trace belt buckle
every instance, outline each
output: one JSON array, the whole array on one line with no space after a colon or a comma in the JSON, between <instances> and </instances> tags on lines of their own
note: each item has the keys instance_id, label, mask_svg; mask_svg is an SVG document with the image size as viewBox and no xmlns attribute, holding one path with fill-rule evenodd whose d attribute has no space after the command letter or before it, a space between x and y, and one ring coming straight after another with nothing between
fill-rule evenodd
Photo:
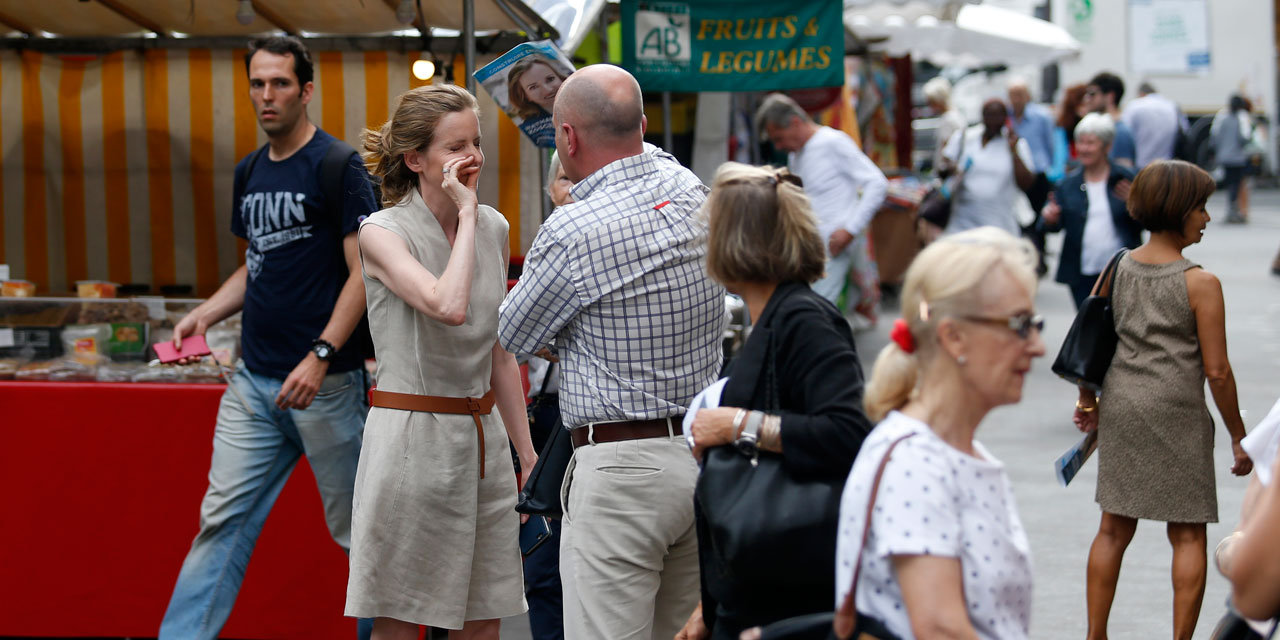
<instances>
[{"instance_id":1,"label":"belt buckle","mask_svg":"<svg viewBox=\"0 0 1280 640\"><path fill-rule=\"evenodd\" d=\"M468 397L466 398L468 410L472 413L479 413L481 407L477 399Z\"/></svg>"}]
</instances>

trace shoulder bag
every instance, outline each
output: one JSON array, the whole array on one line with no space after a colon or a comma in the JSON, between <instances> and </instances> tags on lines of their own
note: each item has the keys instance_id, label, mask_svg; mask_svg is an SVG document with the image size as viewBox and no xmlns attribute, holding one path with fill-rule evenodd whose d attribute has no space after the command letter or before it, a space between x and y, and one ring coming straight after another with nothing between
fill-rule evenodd
<instances>
[{"instance_id":1,"label":"shoulder bag","mask_svg":"<svg viewBox=\"0 0 1280 640\"><path fill-rule=\"evenodd\" d=\"M1107 290L1105 295L1091 295L1084 300L1052 366L1052 371L1067 381L1082 387L1099 391L1115 352L1118 339L1115 329L1112 299L1115 275L1118 263L1129 252L1123 248L1112 257L1102 275Z\"/></svg>"},{"instance_id":2,"label":"shoulder bag","mask_svg":"<svg viewBox=\"0 0 1280 640\"><path fill-rule=\"evenodd\" d=\"M954 177L944 181L926 194L917 209L917 217L944 230L948 226L952 208L952 200L961 186L962 176L958 174ZM960 146L956 161L957 170L964 157L965 142L967 137L967 127L960 130Z\"/></svg>"},{"instance_id":3,"label":"shoulder bag","mask_svg":"<svg viewBox=\"0 0 1280 640\"><path fill-rule=\"evenodd\" d=\"M559 518L563 515L560 494L563 481L573 450L570 435L558 419L526 482L520 491L515 509L518 513ZM551 377L553 369L549 367L546 376L544 376L540 396L545 395L548 382Z\"/></svg>"},{"instance_id":4,"label":"shoulder bag","mask_svg":"<svg viewBox=\"0 0 1280 640\"><path fill-rule=\"evenodd\" d=\"M834 613L820 613L791 618L768 625L762 629L761 640L820 640L833 638L839 640L854 638L858 640L898 640L898 636L894 634L878 619L856 611L856 594L861 565L861 556L869 536L870 525L881 479L892 452L897 445L915 434L906 434L892 442L878 466L872 485L858 555L855 561L853 578L850 589L839 610Z\"/></svg>"},{"instance_id":5,"label":"shoulder bag","mask_svg":"<svg viewBox=\"0 0 1280 640\"><path fill-rule=\"evenodd\" d=\"M696 488L696 497L707 525L711 549L723 574L719 577L745 589L763 589L775 587L779 579L792 574L799 567L825 566L834 562L835 536L842 486L827 480L803 481L792 476L785 467L781 456L768 452L759 452L750 458L733 445L723 445L706 450ZM743 353L734 368L745 373L757 369L762 379L755 389L766 396L762 408L766 413L777 413L780 408L775 361L776 342L771 327L762 324L754 330L753 340L764 340L763 363L748 362L753 354Z\"/></svg>"}]
</instances>

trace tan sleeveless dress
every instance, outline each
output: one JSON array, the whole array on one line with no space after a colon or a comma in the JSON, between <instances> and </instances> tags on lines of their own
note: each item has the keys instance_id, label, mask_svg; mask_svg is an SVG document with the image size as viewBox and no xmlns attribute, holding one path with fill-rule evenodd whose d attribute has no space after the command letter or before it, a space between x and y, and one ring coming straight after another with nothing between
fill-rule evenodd
<instances>
[{"instance_id":1,"label":"tan sleeveless dress","mask_svg":"<svg viewBox=\"0 0 1280 640\"><path fill-rule=\"evenodd\" d=\"M1218 522L1213 453L1213 422L1207 406L1204 388L1205 379L1195 317L1190 305L1184 272L1199 266L1186 259L1159 265L1139 263L1127 255L1117 265L1113 297L1118 347L1105 379L1099 406L1098 448L1099 464L1096 498L1103 511L1132 518L1191 523Z\"/></svg>"},{"instance_id":2,"label":"tan sleeveless dress","mask_svg":"<svg viewBox=\"0 0 1280 640\"><path fill-rule=\"evenodd\" d=\"M503 422L496 408L482 419L485 442L485 475L480 478L477 428L471 415L425 413L373 407L369 414L356 478L346 616L385 617L448 629L460 629L464 621L507 617L525 612L521 558L518 547L518 515L515 511L516 481ZM492 207L479 207L476 238L477 258L466 322L458 327L447 326L413 309L380 282L364 275L371 332L377 356L377 386L384 391L450 397L479 397L490 390L492 351L497 339L498 307L506 292L506 266L502 258L509 225ZM443 231L415 188L408 202L373 214L361 226L376 225L403 237L414 257L437 278L444 273L451 250Z\"/></svg>"}]
</instances>

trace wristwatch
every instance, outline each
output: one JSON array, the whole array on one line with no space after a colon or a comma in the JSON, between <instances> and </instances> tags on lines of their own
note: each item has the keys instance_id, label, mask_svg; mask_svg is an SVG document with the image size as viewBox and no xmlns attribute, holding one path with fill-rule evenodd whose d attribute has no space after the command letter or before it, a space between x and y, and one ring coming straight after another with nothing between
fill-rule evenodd
<instances>
[{"instance_id":1,"label":"wristwatch","mask_svg":"<svg viewBox=\"0 0 1280 640\"><path fill-rule=\"evenodd\" d=\"M333 344L321 338L316 338L312 343L311 352L315 354L318 359L325 362L331 362L336 358L337 349Z\"/></svg>"},{"instance_id":2,"label":"wristwatch","mask_svg":"<svg viewBox=\"0 0 1280 640\"><path fill-rule=\"evenodd\" d=\"M746 423L736 441L735 445L743 455L750 457L754 463L758 454L758 440L759 432L764 416L763 412L755 411L750 411L747 415Z\"/></svg>"}]
</instances>

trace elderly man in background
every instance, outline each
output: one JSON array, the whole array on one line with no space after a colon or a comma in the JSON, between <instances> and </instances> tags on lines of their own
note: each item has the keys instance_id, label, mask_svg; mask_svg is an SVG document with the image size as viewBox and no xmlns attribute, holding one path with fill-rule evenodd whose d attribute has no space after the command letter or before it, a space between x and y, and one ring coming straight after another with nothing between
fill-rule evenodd
<instances>
[{"instance_id":1,"label":"elderly man in background","mask_svg":"<svg viewBox=\"0 0 1280 640\"><path fill-rule=\"evenodd\" d=\"M826 275L812 285L813 290L834 303L845 288L850 269L855 263L873 268L864 232L885 198L888 183L884 174L844 132L817 123L791 98L777 93L767 96L756 111L755 118L775 147L788 153L788 167L802 179L818 222L818 230L828 249ZM848 306L855 309L860 301L849 299ZM877 292L863 292L870 297Z\"/></svg>"},{"instance_id":2,"label":"elderly man in background","mask_svg":"<svg viewBox=\"0 0 1280 640\"><path fill-rule=\"evenodd\" d=\"M724 290L706 274L707 227L697 213L709 192L696 176L663 151L643 142L645 126L640 86L628 72L610 65L591 65L577 71L562 84L553 110L557 152L567 178L573 182L572 203L559 207L541 227L528 254L523 275L500 309L499 340L512 353L531 354L555 342L562 367L559 403L575 449L562 489L564 509L560 567L563 586L565 637L572 640L673 638L695 607L701 594L693 497L698 470L682 435L681 417L695 394L715 381L722 364L720 340L726 321Z\"/></svg>"},{"instance_id":3,"label":"elderly man in background","mask_svg":"<svg viewBox=\"0 0 1280 640\"><path fill-rule=\"evenodd\" d=\"M1158 93L1151 83L1143 82L1138 89L1139 97L1128 104L1124 110L1121 120L1131 131L1136 145L1136 168L1140 169L1156 160L1173 158L1176 153L1176 146L1180 132L1186 128L1185 118L1177 104Z\"/></svg>"},{"instance_id":4,"label":"elderly man in background","mask_svg":"<svg viewBox=\"0 0 1280 640\"><path fill-rule=\"evenodd\" d=\"M1051 168L1053 147L1053 119L1049 111L1042 105L1032 102L1031 96L1026 80L1020 77L1014 77L1007 83L1007 95L1014 132L1027 143L1030 148L1034 167L1030 167L1033 173L1045 173Z\"/></svg>"},{"instance_id":5,"label":"elderly man in background","mask_svg":"<svg viewBox=\"0 0 1280 640\"><path fill-rule=\"evenodd\" d=\"M1025 189L1032 210L1038 212L1045 204L1052 187L1047 175L1052 170L1054 145L1053 138L1054 125L1053 117L1047 108L1032 101L1031 95L1026 79L1015 75L1007 84L1009 111L1014 133L1026 142L1031 152L1033 166L1028 167L1033 175L1031 185ZM1023 231L1037 249L1037 274L1042 275L1047 272L1044 256L1045 252L1045 238L1040 226L1032 223Z\"/></svg>"}]
</instances>

